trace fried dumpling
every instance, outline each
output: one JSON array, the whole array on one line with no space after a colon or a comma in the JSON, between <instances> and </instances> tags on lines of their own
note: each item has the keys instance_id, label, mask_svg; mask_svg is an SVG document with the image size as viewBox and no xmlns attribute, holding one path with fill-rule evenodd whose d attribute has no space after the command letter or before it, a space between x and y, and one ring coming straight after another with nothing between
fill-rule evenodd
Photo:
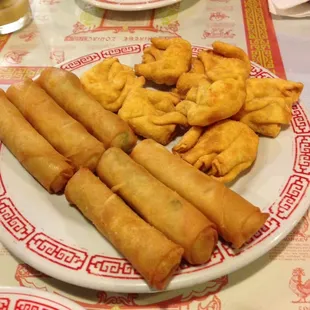
<instances>
[{"instance_id":1,"label":"fried dumpling","mask_svg":"<svg viewBox=\"0 0 310 310\"><path fill-rule=\"evenodd\" d=\"M231 120L224 120L213 125L203 131L197 131L198 129L194 127L190 130L189 134L184 136L181 140L173 149L174 153L178 153L183 159L197 168L203 171L215 179L222 182L229 182L233 180L243 171L252 165L256 158L259 140L258 136L245 124ZM189 149L187 145L194 146ZM203 132L203 135L199 136ZM182 145L187 147L181 147Z\"/></svg>"},{"instance_id":2,"label":"fried dumpling","mask_svg":"<svg viewBox=\"0 0 310 310\"><path fill-rule=\"evenodd\" d=\"M142 87L145 83L145 79L142 77L136 77L132 68L122 64L115 58L108 58L93 67L82 75L80 79L84 89L106 109L115 112L119 110L123 103L123 102L131 89Z\"/></svg>"},{"instance_id":3,"label":"fried dumpling","mask_svg":"<svg viewBox=\"0 0 310 310\"><path fill-rule=\"evenodd\" d=\"M251 68L251 64L247 55L242 49L232 45L220 41L216 41L212 44L213 50L201 51L198 55L198 59L204 64L205 72L209 80L216 81L228 78L240 79L245 80L249 77Z\"/></svg>"},{"instance_id":4,"label":"fried dumpling","mask_svg":"<svg viewBox=\"0 0 310 310\"><path fill-rule=\"evenodd\" d=\"M187 120L185 116L175 110L175 106L179 100L179 98L176 94L140 88L131 91L125 100L121 109L119 110L118 115L123 119L128 122L134 131L139 135L146 138L151 138L164 145L168 144L174 136L177 124L187 125Z\"/></svg>"},{"instance_id":5,"label":"fried dumpling","mask_svg":"<svg viewBox=\"0 0 310 310\"><path fill-rule=\"evenodd\" d=\"M177 106L177 110L187 116L188 123L193 126L207 126L219 121L230 117L237 113L240 110L244 103L246 95L245 90L245 81L229 78L217 81L211 84L206 80L200 80L198 87L194 87L187 93L186 100L181 101Z\"/></svg>"},{"instance_id":6,"label":"fried dumpling","mask_svg":"<svg viewBox=\"0 0 310 310\"><path fill-rule=\"evenodd\" d=\"M191 67L190 71L182 74L177 81L176 88L172 91L178 94L184 100L189 90L193 87L197 87L202 80L208 80L206 74L205 76L205 71L203 63L198 59L195 57L193 57L191 63Z\"/></svg>"},{"instance_id":7,"label":"fried dumpling","mask_svg":"<svg viewBox=\"0 0 310 310\"><path fill-rule=\"evenodd\" d=\"M191 44L186 40L179 38L166 39L164 38L151 38L152 45L144 50L143 63L135 65L135 71L138 76L143 76L147 79L159 84L171 85L175 85L182 73L186 72L190 69L192 54Z\"/></svg>"},{"instance_id":8,"label":"fried dumpling","mask_svg":"<svg viewBox=\"0 0 310 310\"><path fill-rule=\"evenodd\" d=\"M204 127L194 126L193 126L184 134L179 142L173 147L172 151L175 153L183 153L189 150L194 147L200 137L204 131L205 129Z\"/></svg>"},{"instance_id":9,"label":"fried dumpling","mask_svg":"<svg viewBox=\"0 0 310 310\"><path fill-rule=\"evenodd\" d=\"M279 79L268 78L264 79L249 79L246 83L246 90L247 94L245 103L242 108L233 118L246 124L257 133L271 137L276 137L279 133L281 129L281 125L285 125L289 124L292 116L292 105L298 100L303 88L303 84L295 82Z\"/></svg>"}]
</instances>

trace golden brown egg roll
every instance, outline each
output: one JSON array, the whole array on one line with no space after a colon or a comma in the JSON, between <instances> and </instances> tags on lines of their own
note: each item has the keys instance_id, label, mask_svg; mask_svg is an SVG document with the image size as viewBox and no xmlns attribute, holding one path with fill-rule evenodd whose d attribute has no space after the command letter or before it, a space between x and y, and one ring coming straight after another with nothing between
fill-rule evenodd
<instances>
[{"instance_id":1,"label":"golden brown egg roll","mask_svg":"<svg viewBox=\"0 0 310 310\"><path fill-rule=\"evenodd\" d=\"M256 207L233 191L227 188L221 183L209 177L202 172L193 167L178 157L172 154L164 147L152 140L148 139L143 141L137 145L131 153L131 157L138 163L147 169L152 175L193 204L213 222L217 225L218 232L226 241L230 242L238 249L260 229L268 218L269 214L263 213Z\"/></svg>"},{"instance_id":2,"label":"golden brown egg roll","mask_svg":"<svg viewBox=\"0 0 310 310\"><path fill-rule=\"evenodd\" d=\"M92 98L85 92L79 79L76 75L71 72L56 68L49 67L44 70L37 81L51 97L69 114L78 121L93 135L104 144L106 148L113 146L121 148L126 152L129 152L137 142L137 138L127 123L115 114L104 109L101 104Z\"/></svg>"},{"instance_id":3,"label":"golden brown egg roll","mask_svg":"<svg viewBox=\"0 0 310 310\"><path fill-rule=\"evenodd\" d=\"M201 264L208 261L217 242L218 237L215 229L215 225L211 222L197 209L175 192L170 189L155 178L145 169L134 161L126 154L121 150L117 148L110 148L102 156L97 167L97 173L102 180L115 192L119 194L143 219L166 235L169 239L183 247L185 251L184 256L187 261L192 264Z\"/></svg>"},{"instance_id":4,"label":"golden brown egg roll","mask_svg":"<svg viewBox=\"0 0 310 310\"><path fill-rule=\"evenodd\" d=\"M179 246L169 240L160 232L145 222L137 215L115 194L94 175L86 168L81 168L70 180L67 185L65 191L66 198L71 203L75 204L85 217L89 219L95 226L113 245L120 253L124 255L138 272L142 275L149 285L158 289L164 289L169 282L175 271L178 267L184 250Z\"/></svg>"},{"instance_id":5,"label":"golden brown egg roll","mask_svg":"<svg viewBox=\"0 0 310 310\"><path fill-rule=\"evenodd\" d=\"M76 168L83 167L87 167L92 170L94 170L104 150L103 144L91 135L87 131L82 125L66 113L39 85L28 78L21 82L11 85L7 91L7 96L12 103L16 106L30 124L60 153L69 159Z\"/></svg>"},{"instance_id":6,"label":"golden brown egg roll","mask_svg":"<svg viewBox=\"0 0 310 310\"><path fill-rule=\"evenodd\" d=\"M47 190L51 193L55 193L59 192L63 189L70 178L73 174L73 169L68 160L57 152L25 119L15 106L7 99L4 91L0 89L0 139L30 174Z\"/></svg>"}]
</instances>

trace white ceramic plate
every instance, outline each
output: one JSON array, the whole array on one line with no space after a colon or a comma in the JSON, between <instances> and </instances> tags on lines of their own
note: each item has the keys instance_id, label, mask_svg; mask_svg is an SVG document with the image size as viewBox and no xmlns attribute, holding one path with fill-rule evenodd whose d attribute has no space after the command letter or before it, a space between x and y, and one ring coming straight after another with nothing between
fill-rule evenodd
<instances>
[{"instance_id":1,"label":"white ceramic plate","mask_svg":"<svg viewBox=\"0 0 310 310\"><path fill-rule=\"evenodd\" d=\"M179 2L182 0L83 0L86 2L94 6L99 7L104 9L120 11L139 11L159 8L174 4Z\"/></svg>"},{"instance_id":2,"label":"white ceramic plate","mask_svg":"<svg viewBox=\"0 0 310 310\"><path fill-rule=\"evenodd\" d=\"M65 298L55 294L48 293L43 291L20 287L0 287L0 310L28 310L32 309L43 310L86 310L73 302Z\"/></svg>"},{"instance_id":3,"label":"white ceramic plate","mask_svg":"<svg viewBox=\"0 0 310 310\"><path fill-rule=\"evenodd\" d=\"M129 263L123 258L118 253L75 208L70 207L63 196L49 195L23 168L3 145L0 152L0 239L11 252L23 261L48 275L66 282L94 289L118 292L136 292L141 293L150 292L149 287L133 269ZM293 107L293 118L290 127L282 131L276 139L261 138L257 160L252 168L235 182L232 188L244 197L271 214L265 225L240 251L234 251L227 245L219 243L209 263L205 265L195 267L184 265L172 280L167 289L176 289L199 284L234 271L258 258L273 247L288 234L301 218L309 206L310 155L309 157L310 127L309 119L302 105L298 103ZM72 71L78 75L105 58L113 56L119 58L122 63L129 65L140 64L144 45L134 44L107 49L89 54L64 63L59 67ZM253 62L251 74L253 78L273 78L272 74ZM203 47L194 46L193 53L197 54Z\"/></svg>"}]
</instances>

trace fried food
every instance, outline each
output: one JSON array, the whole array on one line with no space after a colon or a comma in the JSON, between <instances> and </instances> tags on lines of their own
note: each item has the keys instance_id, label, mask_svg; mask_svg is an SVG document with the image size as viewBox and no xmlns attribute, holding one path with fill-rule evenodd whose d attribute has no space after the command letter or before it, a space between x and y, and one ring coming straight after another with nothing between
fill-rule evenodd
<instances>
[{"instance_id":1,"label":"fried food","mask_svg":"<svg viewBox=\"0 0 310 310\"><path fill-rule=\"evenodd\" d=\"M205 74L195 73L183 73L178 80L176 87L173 91L174 92L178 94L183 99L185 99L187 94L190 89L194 87L198 87L199 83L202 81L208 81L207 77Z\"/></svg>"},{"instance_id":2,"label":"fried food","mask_svg":"<svg viewBox=\"0 0 310 310\"><path fill-rule=\"evenodd\" d=\"M191 204L174 191L163 184L121 150L117 148L110 148L102 156L97 167L97 174L112 190L118 194L147 222L167 236L169 239L184 248L184 256L187 261L192 264L201 264L208 261L218 240L218 236L213 223Z\"/></svg>"},{"instance_id":3,"label":"fried food","mask_svg":"<svg viewBox=\"0 0 310 310\"><path fill-rule=\"evenodd\" d=\"M22 165L49 193L57 193L63 190L66 184L73 174L74 170L70 163L70 161L58 153L26 120L19 111L7 98L4 91L0 88L0 139Z\"/></svg>"},{"instance_id":4,"label":"fried food","mask_svg":"<svg viewBox=\"0 0 310 310\"><path fill-rule=\"evenodd\" d=\"M115 247L118 251L124 255L138 272L143 276L150 286L163 290L170 280L179 265L182 255L184 251L181 247L169 240L160 232L145 222L141 218L104 184L87 169L82 168L71 178L66 187L65 194L68 201L75 204L85 217L89 219L96 227Z\"/></svg>"},{"instance_id":5,"label":"fried food","mask_svg":"<svg viewBox=\"0 0 310 310\"><path fill-rule=\"evenodd\" d=\"M198 140L194 147L184 152L182 148L183 141L181 140L178 145L174 147L174 151L179 153L180 156L187 162L191 164L195 167L205 172L215 179L224 183L233 181L240 173L250 167L253 163L255 161L258 149L259 139L252 129L251 129L245 124L231 120L224 120L206 129L205 131ZM187 141L187 144L194 144L196 141Z\"/></svg>"},{"instance_id":6,"label":"fried food","mask_svg":"<svg viewBox=\"0 0 310 310\"><path fill-rule=\"evenodd\" d=\"M201 51L198 55L198 59L203 63L205 70L208 79L214 82L220 80L229 78L246 80L250 76L251 64L247 55L242 49L226 43L218 41L216 41L212 44L213 50Z\"/></svg>"},{"instance_id":7,"label":"fried food","mask_svg":"<svg viewBox=\"0 0 310 310\"><path fill-rule=\"evenodd\" d=\"M216 224L219 234L227 241L232 243L236 248L240 247L258 231L262 227L269 215L268 213L263 213L256 207L233 191L199 171L181 159L169 152L166 148L151 140L147 139L138 144L133 150L130 156L138 163L150 172L156 178L190 202Z\"/></svg>"},{"instance_id":8,"label":"fried food","mask_svg":"<svg viewBox=\"0 0 310 310\"><path fill-rule=\"evenodd\" d=\"M191 61L191 69L187 72L182 74L179 78L177 82L176 87L173 91L173 92L179 94L180 98L185 99L188 92L192 87L197 87L199 84L201 80L208 80L207 75L206 77L204 66L202 62L197 58L193 57Z\"/></svg>"},{"instance_id":9,"label":"fried food","mask_svg":"<svg viewBox=\"0 0 310 310\"><path fill-rule=\"evenodd\" d=\"M70 116L35 82L27 78L24 81L11 85L7 91L7 96L26 119L57 151L71 161L75 168L86 167L94 171L104 150L103 144L94 137L78 122Z\"/></svg>"},{"instance_id":10,"label":"fried food","mask_svg":"<svg viewBox=\"0 0 310 310\"><path fill-rule=\"evenodd\" d=\"M219 41L213 42L213 50L202 51L199 53L198 58L193 57L191 63L191 67L190 71L182 74L178 80L174 92L178 93L183 100L185 98L189 90L193 87L197 87L201 81L206 81L213 82L224 79L229 78L245 80L249 77L251 66L248 57L242 49Z\"/></svg>"},{"instance_id":11,"label":"fried food","mask_svg":"<svg viewBox=\"0 0 310 310\"><path fill-rule=\"evenodd\" d=\"M237 113L240 110L244 103L246 95L245 90L245 84L242 80L238 80L230 78L219 80L211 84L205 80L200 80L198 87L191 88L186 97L186 100L182 101L177 105L176 110L187 116L188 123L193 126L207 126L219 121L230 117Z\"/></svg>"},{"instance_id":12,"label":"fried food","mask_svg":"<svg viewBox=\"0 0 310 310\"><path fill-rule=\"evenodd\" d=\"M205 74L205 69L203 63L196 57L192 57L191 62L191 68L189 72L190 73Z\"/></svg>"},{"instance_id":13,"label":"fried food","mask_svg":"<svg viewBox=\"0 0 310 310\"><path fill-rule=\"evenodd\" d=\"M247 94L245 103L242 108L233 118L246 124L257 133L274 138L278 135L281 129L281 125L285 125L289 124L292 117L292 105L298 100L303 88L303 84L286 80L269 78L263 79L249 79L246 83L246 90Z\"/></svg>"},{"instance_id":14,"label":"fried food","mask_svg":"<svg viewBox=\"0 0 310 310\"><path fill-rule=\"evenodd\" d=\"M132 127L136 134L146 138L151 138L164 145L168 144L172 139L176 129L176 125L187 125L187 118L182 113L175 111L175 105L179 102L179 98L176 94L146 89L135 89L129 93L123 104L122 108L119 110L118 115Z\"/></svg>"},{"instance_id":15,"label":"fried food","mask_svg":"<svg viewBox=\"0 0 310 310\"><path fill-rule=\"evenodd\" d=\"M182 73L189 71L191 64L192 53L191 44L186 40L179 38L166 39L164 38L151 38L152 45L144 50L143 63L135 65L135 71L138 76L143 76L147 79L152 81L158 84L175 85Z\"/></svg>"},{"instance_id":16,"label":"fried food","mask_svg":"<svg viewBox=\"0 0 310 310\"><path fill-rule=\"evenodd\" d=\"M117 112L121 107L123 102L131 89L144 86L145 82L144 77L136 77L136 76L132 68L121 64L117 58L108 58L91 68L82 75L80 79L85 90L90 94L106 109L113 112Z\"/></svg>"},{"instance_id":17,"label":"fried food","mask_svg":"<svg viewBox=\"0 0 310 310\"><path fill-rule=\"evenodd\" d=\"M41 86L68 114L79 122L93 135L100 141L103 143L106 148L113 146L121 148L126 152L130 152L133 147L137 142L137 138L126 122L125 122L112 112L106 110L95 100L88 95L84 90L79 79L74 73L56 68L45 68L38 79L38 82Z\"/></svg>"},{"instance_id":18,"label":"fried food","mask_svg":"<svg viewBox=\"0 0 310 310\"><path fill-rule=\"evenodd\" d=\"M193 126L185 133L179 142L179 143L174 146L172 150L175 153L182 153L187 151L194 147L197 142L199 138L203 133L205 128L197 126Z\"/></svg>"}]
</instances>

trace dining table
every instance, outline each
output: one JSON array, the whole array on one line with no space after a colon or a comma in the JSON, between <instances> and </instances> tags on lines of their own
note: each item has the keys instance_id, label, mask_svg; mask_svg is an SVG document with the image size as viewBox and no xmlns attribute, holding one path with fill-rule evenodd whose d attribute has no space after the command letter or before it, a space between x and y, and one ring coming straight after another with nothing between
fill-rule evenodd
<instances>
[{"instance_id":1,"label":"dining table","mask_svg":"<svg viewBox=\"0 0 310 310\"><path fill-rule=\"evenodd\" d=\"M304 83L304 88L300 101L306 110L310 108L310 18L295 18L273 15L269 12L268 0L182 0L171 5L155 9L126 11L108 10L80 0L31 0L31 6L33 19L32 23L20 31L0 37L0 87L6 89L10 84L20 81L26 77L33 78L48 66L55 66L65 61L90 54L94 51L137 44L146 44L154 37L181 37L198 46L211 46L214 41L219 40L238 46L245 50L252 61L256 62L281 78ZM94 290L65 283L41 272L13 255L0 243L0 286L18 286L37 289L57 294L72 300L86 309L115 309L224 310L310 310L310 213L309 208L301 220L283 240L268 252L253 262L238 270L205 283L177 290L146 294L136 293L119 293ZM306 186L310 183L310 134L308 130L305 145L304 163ZM292 196L298 189L292 189Z\"/></svg>"}]
</instances>

